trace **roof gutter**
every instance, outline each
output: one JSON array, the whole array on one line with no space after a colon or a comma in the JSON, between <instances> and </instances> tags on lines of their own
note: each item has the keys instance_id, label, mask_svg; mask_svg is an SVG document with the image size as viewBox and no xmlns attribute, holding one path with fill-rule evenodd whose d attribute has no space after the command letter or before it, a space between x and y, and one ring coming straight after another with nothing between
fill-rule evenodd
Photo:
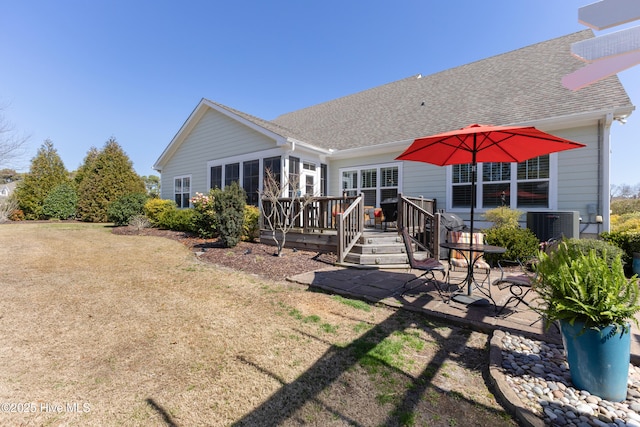
<instances>
[{"instance_id":1,"label":"roof gutter","mask_svg":"<svg viewBox=\"0 0 640 427\"><path fill-rule=\"evenodd\" d=\"M632 105L630 106L609 108L583 113L576 113L568 115L544 119L534 120L523 122L504 124L502 125L507 126L511 125L518 126L534 126L542 130L549 131L560 129L566 129L568 125L572 127L578 127L591 124L597 124L604 116L612 115L613 120L626 120L636 108Z\"/></svg>"}]
</instances>

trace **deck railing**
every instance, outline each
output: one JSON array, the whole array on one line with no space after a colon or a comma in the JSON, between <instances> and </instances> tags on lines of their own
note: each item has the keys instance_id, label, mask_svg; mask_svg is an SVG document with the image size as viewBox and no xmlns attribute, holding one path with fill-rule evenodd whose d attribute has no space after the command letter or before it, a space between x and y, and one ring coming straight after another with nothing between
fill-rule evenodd
<instances>
[{"instance_id":1,"label":"deck railing","mask_svg":"<svg viewBox=\"0 0 640 427\"><path fill-rule=\"evenodd\" d=\"M398 229L406 226L413 241L419 246L421 250L429 252L433 258L439 259L440 251L440 216L436 211L437 208L436 199L427 199L420 197L406 197L399 193L398 200Z\"/></svg>"},{"instance_id":2,"label":"deck railing","mask_svg":"<svg viewBox=\"0 0 640 427\"><path fill-rule=\"evenodd\" d=\"M315 233L332 235L334 233L337 238L336 251L338 262L342 262L364 232L364 196L326 197L315 197L310 200L306 200L298 198L280 198L277 202L277 206L273 206L271 201L263 199L262 204L263 214L267 215L276 209L278 215L271 215L271 224L276 230L291 229L298 233L309 234ZM412 239L420 248L438 258L440 253L440 216L436 211L436 200L417 197L409 197L398 194L397 221L398 230L406 226ZM265 229L264 218L260 225ZM283 223L288 227L282 227Z\"/></svg>"},{"instance_id":3,"label":"deck railing","mask_svg":"<svg viewBox=\"0 0 640 427\"><path fill-rule=\"evenodd\" d=\"M317 232L322 232L328 230L337 230L337 215L343 212L356 201L357 196L331 197L322 196L324 197L314 197L305 203L302 198L279 198L275 207L270 200L262 199L262 209L263 215L269 215L275 208L279 214L276 217L272 216L273 225L278 229L284 224L292 226L288 228L295 228L304 233ZM266 225L263 220L261 225L264 229ZM305 211L300 215L301 209Z\"/></svg>"},{"instance_id":4,"label":"deck railing","mask_svg":"<svg viewBox=\"0 0 640 427\"><path fill-rule=\"evenodd\" d=\"M338 241L337 256L338 262L342 263L349 252L361 236L364 230L364 198L359 195L345 211L336 215L337 219L337 233Z\"/></svg>"}]
</instances>

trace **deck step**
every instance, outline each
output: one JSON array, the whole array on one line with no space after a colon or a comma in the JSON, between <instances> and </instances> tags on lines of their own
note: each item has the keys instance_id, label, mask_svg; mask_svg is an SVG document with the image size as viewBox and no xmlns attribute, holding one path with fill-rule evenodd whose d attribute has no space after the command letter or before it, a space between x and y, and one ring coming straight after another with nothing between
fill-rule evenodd
<instances>
[{"instance_id":1,"label":"deck step","mask_svg":"<svg viewBox=\"0 0 640 427\"><path fill-rule=\"evenodd\" d=\"M397 243L393 244L386 243L384 244L355 244L350 253L363 255L368 254L376 255L374 254L403 254L406 252L404 244L398 245Z\"/></svg>"},{"instance_id":2,"label":"deck step","mask_svg":"<svg viewBox=\"0 0 640 427\"><path fill-rule=\"evenodd\" d=\"M348 264L357 265L368 267L381 268L378 266L385 266L393 269L396 265L400 268L406 268L408 261L404 244L402 237L394 232L365 232L351 250L346 256L344 262Z\"/></svg>"},{"instance_id":3,"label":"deck step","mask_svg":"<svg viewBox=\"0 0 640 427\"><path fill-rule=\"evenodd\" d=\"M345 261L357 264L367 265L394 264L408 264L407 256L404 252L398 253L356 253L352 251L345 256ZM368 250L373 250L376 248L371 248Z\"/></svg>"},{"instance_id":4,"label":"deck step","mask_svg":"<svg viewBox=\"0 0 640 427\"><path fill-rule=\"evenodd\" d=\"M396 254L356 254L352 252L345 257L345 262L351 262L355 264L368 265L384 265L407 264L408 260L406 254L402 253Z\"/></svg>"}]
</instances>

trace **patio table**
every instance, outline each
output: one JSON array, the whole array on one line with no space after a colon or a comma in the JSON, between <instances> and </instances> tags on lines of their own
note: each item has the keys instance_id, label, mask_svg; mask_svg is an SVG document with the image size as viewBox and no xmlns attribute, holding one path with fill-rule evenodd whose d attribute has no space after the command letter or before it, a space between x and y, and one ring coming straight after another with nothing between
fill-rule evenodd
<instances>
[{"instance_id":1,"label":"patio table","mask_svg":"<svg viewBox=\"0 0 640 427\"><path fill-rule=\"evenodd\" d=\"M482 244L456 243L444 242L439 245L447 249L460 252L466 261L467 265L467 273L462 283L467 285L467 292L454 295L452 299L457 302L468 305L479 306L485 306L490 305L489 299L495 304L491 295L490 283L488 283L486 291L483 288L475 279L474 274L475 263L486 253L500 254L506 252L506 248L498 246ZM473 295L473 291L474 285L483 295L483 297Z\"/></svg>"}]
</instances>

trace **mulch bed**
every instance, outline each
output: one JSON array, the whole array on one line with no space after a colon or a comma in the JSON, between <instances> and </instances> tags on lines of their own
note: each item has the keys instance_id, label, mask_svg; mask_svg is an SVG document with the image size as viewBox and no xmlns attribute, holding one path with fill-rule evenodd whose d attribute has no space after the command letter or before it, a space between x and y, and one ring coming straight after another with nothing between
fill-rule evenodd
<instances>
[{"instance_id":1,"label":"mulch bed","mask_svg":"<svg viewBox=\"0 0 640 427\"><path fill-rule=\"evenodd\" d=\"M191 250L196 253L201 261L242 271L272 280L282 280L300 273L317 270L332 265L336 260L335 254L285 248L281 257L276 256L276 246L255 242L241 242L233 248L224 247L218 238L204 239L190 233L152 228L138 229L127 226L113 228L113 233L121 235L139 235L163 237L179 241Z\"/></svg>"}]
</instances>

